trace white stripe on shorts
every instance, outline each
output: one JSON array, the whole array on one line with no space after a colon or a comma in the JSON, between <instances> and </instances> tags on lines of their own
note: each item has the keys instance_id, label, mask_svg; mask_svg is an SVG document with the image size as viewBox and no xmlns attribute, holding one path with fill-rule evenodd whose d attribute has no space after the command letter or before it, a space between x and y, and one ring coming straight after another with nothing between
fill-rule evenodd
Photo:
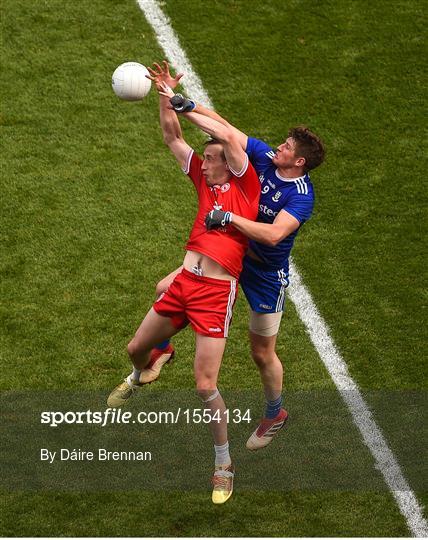
<instances>
[{"instance_id":1,"label":"white stripe on shorts","mask_svg":"<svg viewBox=\"0 0 428 540\"><path fill-rule=\"evenodd\" d=\"M230 289L227 307L225 320L224 327L224 337L228 337L228 333L231 319L232 317L233 307L236 295L236 280L234 280L230 282Z\"/></svg>"},{"instance_id":2,"label":"white stripe on shorts","mask_svg":"<svg viewBox=\"0 0 428 540\"><path fill-rule=\"evenodd\" d=\"M279 280L281 283L281 287L276 306L276 312L278 312L283 311L285 298L285 289L286 289L288 285L288 281L286 277L283 269L282 269L277 272Z\"/></svg>"},{"instance_id":3,"label":"white stripe on shorts","mask_svg":"<svg viewBox=\"0 0 428 540\"><path fill-rule=\"evenodd\" d=\"M276 312L279 312L283 310L285 295L285 289L284 285L281 285L281 287L277 302L276 307Z\"/></svg>"}]
</instances>

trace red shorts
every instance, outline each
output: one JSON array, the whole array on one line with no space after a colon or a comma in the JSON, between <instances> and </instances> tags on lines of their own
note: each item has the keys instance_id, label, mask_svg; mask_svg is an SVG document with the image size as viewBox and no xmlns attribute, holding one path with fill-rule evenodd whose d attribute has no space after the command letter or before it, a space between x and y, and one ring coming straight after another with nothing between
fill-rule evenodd
<instances>
[{"instance_id":1,"label":"red shorts","mask_svg":"<svg viewBox=\"0 0 428 540\"><path fill-rule=\"evenodd\" d=\"M227 337L237 293L237 281L222 280L196 275L184 269L176 277L165 293L154 303L153 308L160 315L170 318L175 328L180 329L190 323L196 333L208 336L221 338Z\"/></svg>"}]
</instances>

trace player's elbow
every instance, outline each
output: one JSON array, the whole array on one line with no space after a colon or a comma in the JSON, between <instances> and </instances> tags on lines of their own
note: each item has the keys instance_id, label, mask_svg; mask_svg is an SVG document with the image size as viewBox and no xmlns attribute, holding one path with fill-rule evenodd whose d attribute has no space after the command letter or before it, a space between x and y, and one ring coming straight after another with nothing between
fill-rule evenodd
<instances>
[{"instance_id":1,"label":"player's elbow","mask_svg":"<svg viewBox=\"0 0 428 540\"><path fill-rule=\"evenodd\" d=\"M264 235L263 237L259 239L260 242L270 247L274 247L278 244L277 238L270 234L267 235Z\"/></svg>"},{"instance_id":2,"label":"player's elbow","mask_svg":"<svg viewBox=\"0 0 428 540\"><path fill-rule=\"evenodd\" d=\"M230 127L226 126L223 126L222 130L222 134L223 140L226 144L231 144L234 140L236 137L235 133L233 131Z\"/></svg>"},{"instance_id":3,"label":"player's elbow","mask_svg":"<svg viewBox=\"0 0 428 540\"><path fill-rule=\"evenodd\" d=\"M212 135L213 137L214 138L224 144L228 144L232 141L233 133L231 129L221 124L215 129Z\"/></svg>"},{"instance_id":4,"label":"player's elbow","mask_svg":"<svg viewBox=\"0 0 428 540\"><path fill-rule=\"evenodd\" d=\"M281 242L281 241L284 237L283 232L279 230L278 231L275 227L271 227L270 234L269 234L266 242L270 247L274 247Z\"/></svg>"},{"instance_id":5,"label":"player's elbow","mask_svg":"<svg viewBox=\"0 0 428 540\"><path fill-rule=\"evenodd\" d=\"M270 247L275 247L279 242L280 241L274 238L270 238L265 240L265 244L266 244Z\"/></svg>"}]
</instances>

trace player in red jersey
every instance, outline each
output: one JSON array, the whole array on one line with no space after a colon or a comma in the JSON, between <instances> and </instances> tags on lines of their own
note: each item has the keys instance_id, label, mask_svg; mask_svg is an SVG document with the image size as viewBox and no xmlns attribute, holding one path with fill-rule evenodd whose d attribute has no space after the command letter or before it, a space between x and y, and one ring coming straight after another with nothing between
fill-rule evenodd
<instances>
[{"instance_id":1,"label":"player in red jersey","mask_svg":"<svg viewBox=\"0 0 428 540\"><path fill-rule=\"evenodd\" d=\"M140 374L148 363L151 349L157 344L170 338L190 323L196 334L196 345L194 369L197 390L212 418L210 425L214 441L215 457L214 487L212 497L213 503L222 504L232 495L234 471L229 451L224 401L217 388L217 381L236 297L237 283L248 241L244 235L229 225L209 232L204 223L205 215L214 208L235 212L253 221L257 216L261 182L232 130L213 119L191 112L182 114L214 139L206 145L202 160L184 140L176 113L171 107L169 97L165 95L166 85L172 81L166 62L163 68L159 66L152 73L160 95L160 122L165 142L195 186L198 195L199 209L187 245L183 265L170 286L158 299L143 320L134 337L128 345L128 353L134 367L132 373L112 391L107 401L109 407L121 407L141 385Z\"/></svg>"}]
</instances>

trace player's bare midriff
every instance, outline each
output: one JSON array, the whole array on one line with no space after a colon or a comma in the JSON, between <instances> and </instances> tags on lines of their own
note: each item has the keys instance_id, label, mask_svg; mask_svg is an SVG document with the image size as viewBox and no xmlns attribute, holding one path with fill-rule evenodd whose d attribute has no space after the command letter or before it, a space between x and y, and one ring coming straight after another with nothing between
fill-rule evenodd
<instances>
[{"instance_id":1,"label":"player's bare midriff","mask_svg":"<svg viewBox=\"0 0 428 540\"><path fill-rule=\"evenodd\" d=\"M183 263L183 267L190 272L194 273L198 275L218 279L233 281L235 279L232 275L228 273L226 269L208 256L192 251L187 251Z\"/></svg>"}]
</instances>

